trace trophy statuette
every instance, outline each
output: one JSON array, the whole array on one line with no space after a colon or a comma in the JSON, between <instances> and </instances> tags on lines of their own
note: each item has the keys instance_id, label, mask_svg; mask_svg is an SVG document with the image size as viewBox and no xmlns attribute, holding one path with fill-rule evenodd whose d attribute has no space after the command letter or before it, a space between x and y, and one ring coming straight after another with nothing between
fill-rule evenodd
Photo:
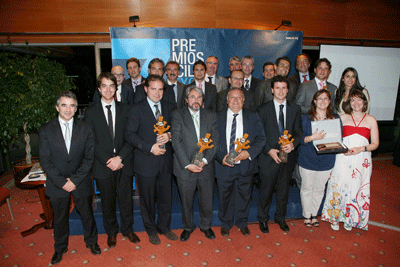
<instances>
[{"instance_id":1,"label":"trophy statuette","mask_svg":"<svg viewBox=\"0 0 400 267\"><path fill-rule=\"evenodd\" d=\"M162 134L167 131L170 127L169 125L167 126L166 127L167 122L165 121L163 121L163 116L159 116L158 121L154 126L154 132L156 132L158 136ZM165 144L163 144L159 146L161 149L165 149Z\"/></svg>"},{"instance_id":2,"label":"trophy statuette","mask_svg":"<svg viewBox=\"0 0 400 267\"><path fill-rule=\"evenodd\" d=\"M233 150L229 152L229 154L225 161L227 163L230 165L234 165L235 163L235 159L239 154L242 149L249 149L250 147L250 146L246 144L250 143L250 140L247 140L248 136L247 132L242 138L237 138L235 142L233 143L237 145L236 149Z\"/></svg>"},{"instance_id":3,"label":"trophy statuette","mask_svg":"<svg viewBox=\"0 0 400 267\"><path fill-rule=\"evenodd\" d=\"M196 144L201 147L200 148L198 152L196 152L195 156L192 161L192 164L194 164L198 166L200 166L203 161L204 156L203 152L204 150L213 148L214 146L214 145L210 143L214 142L210 138L211 134L209 133L207 133L205 137L206 138L200 138L198 143Z\"/></svg>"},{"instance_id":4,"label":"trophy statuette","mask_svg":"<svg viewBox=\"0 0 400 267\"><path fill-rule=\"evenodd\" d=\"M293 136L290 134L288 134L288 130L285 130L283 135L280 138L279 136L279 140L278 144L281 144L281 147L279 151L279 157L282 162L283 163L287 163L288 157L288 153L284 152L282 149L282 147L288 144L293 143L294 139L288 140Z\"/></svg>"}]
</instances>

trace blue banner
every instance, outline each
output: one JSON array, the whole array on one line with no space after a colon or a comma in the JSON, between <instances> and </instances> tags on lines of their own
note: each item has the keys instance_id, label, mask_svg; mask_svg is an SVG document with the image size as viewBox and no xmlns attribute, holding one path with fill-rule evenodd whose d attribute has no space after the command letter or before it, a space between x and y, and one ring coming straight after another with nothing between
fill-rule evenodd
<instances>
[{"instance_id":1,"label":"blue banner","mask_svg":"<svg viewBox=\"0 0 400 267\"><path fill-rule=\"evenodd\" d=\"M295 66L294 62L295 58L302 50L302 45L303 33L296 31L273 31L251 30L217 29L171 28L110 28L112 49L112 66L119 65L125 67L126 77L129 77L126 68L126 60L132 57L139 58L141 65L141 73L145 78L148 74L148 63L154 58L160 58L166 63L170 60L176 61L180 64L181 68L179 80L185 84L190 83L193 78L192 69L193 63L198 60L202 60L205 62L208 56L216 56L219 60L218 75L227 77L230 73L228 64L231 57L235 56L242 57L248 55L252 56L255 61L255 68L252 76L262 79L262 67L264 63L270 61L274 63L277 58L284 56L288 56L292 62L291 70L289 76L295 73Z\"/></svg>"}]
</instances>

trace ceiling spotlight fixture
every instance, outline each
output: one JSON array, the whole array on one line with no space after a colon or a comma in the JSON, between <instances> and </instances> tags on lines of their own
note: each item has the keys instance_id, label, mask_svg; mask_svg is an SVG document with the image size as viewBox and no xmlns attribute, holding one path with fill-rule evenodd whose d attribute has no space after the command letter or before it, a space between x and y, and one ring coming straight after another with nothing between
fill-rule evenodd
<instances>
[{"instance_id":1,"label":"ceiling spotlight fixture","mask_svg":"<svg viewBox=\"0 0 400 267\"><path fill-rule=\"evenodd\" d=\"M135 21L136 22L140 21L139 20L139 16L135 15L136 16L130 16L129 18L129 22L133 22L134 23L134 27L136 27Z\"/></svg>"},{"instance_id":2,"label":"ceiling spotlight fixture","mask_svg":"<svg viewBox=\"0 0 400 267\"><path fill-rule=\"evenodd\" d=\"M276 30L280 28L282 26L292 27L291 26L291 21L286 20L282 20L281 24L275 29L273 30Z\"/></svg>"}]
</instances>

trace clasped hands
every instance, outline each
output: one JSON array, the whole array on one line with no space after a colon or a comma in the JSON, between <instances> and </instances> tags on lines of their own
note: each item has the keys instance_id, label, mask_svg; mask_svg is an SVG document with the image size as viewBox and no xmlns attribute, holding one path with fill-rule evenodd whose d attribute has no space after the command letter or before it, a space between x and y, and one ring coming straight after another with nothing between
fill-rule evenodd
<instances>
[{"instance_id":1,"label":"clasped hands","mask_svg":"<svg viewBox=\"0 0 400 267\"><path fill-rule=\"evenodd\" d=\"M239 154L235 159L235 163L243 160L247 160L250 156L249 152L246 150L241 150ZM226 158L227 158L229 154L226 154L222 161L222 164L226 166L233 167L235 166L233 165L231 165L226 162Z\"/></svg>"},{"instance_id":2,"label":"clasped hands","mask_svg":"<svg viewBox=\"0 0 400 267\"><path fill-rule=\"evenodd\" d=\"M162 155L165 154L166 150L167 149L164 149L160 148L160 145L162 145L166 143L170 140L171 137L169 133L164 133L160 135L157 135L157 143L156 143L152 146L151 153L152 153L156 156Z\"/></svg>"}]
</instances>

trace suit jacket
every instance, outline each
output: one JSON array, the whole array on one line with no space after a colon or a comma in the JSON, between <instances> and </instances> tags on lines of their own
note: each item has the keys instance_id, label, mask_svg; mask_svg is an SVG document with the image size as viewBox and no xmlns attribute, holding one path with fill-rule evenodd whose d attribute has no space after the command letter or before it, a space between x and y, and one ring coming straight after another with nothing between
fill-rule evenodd
<instances>
[{"instance_id":1,"label":"suit jacket","mask_svg":"<svg viewBox=\"0 0 400 267\"><path fill-rule=\"evenodd\" d=\"M263 81L259 79L254 77L253 75L250 82L250 89L249 91L253 93L254 93L256 89L259 85L262 81L263 83ZM243 86L245 86L245 79L247 78L244 78L244 82Z\"/></svg>"},{"instance_id":2,"label":"suit jacket","mask_svg":"<svg viewBox=\"0 0 400 267\"><path fill-rule=\"evenodd\" d=\"M112 170L106 166L106 162L111 158L117 155L121 156L124 166L122 169L122 174L129 176L133 175L133 165L132 161L133 153L133 148L125 139L124 133L126 128L127 119L126 118L129 112L130 108L127 104L115 101L115 111L116 109L115 120L114 143L108 126L108 119L104 113L101 101L87 109L85 113L84 121L91 125L94 134L95 142L95 158L93 168L93 176L97 179L106 179L112 174ZM114 155L114 146L117 152Z\"/></svg>"},{"instance_id":3,"label":"suit jacket","mask_svg":"<svg viewBox=\"0 0 400 267\"><path fill-rule=\"evenodd\" d=\"M154 126L157 122L157 121L151 108L146 98L132 106L131 110L128 115L127 124L125 134L127 141L135 147L134 156L134 169L137 174L147 177L153 177L157 175L160 166L164 163L167 167L169 172L172 173L172 149L171 142L166 142L166 152L164 155L156 156L150 152L152 147L156 142L157 136L154 130ZM161 113L163 117L163 121L167 121L167 125L171 126L171 114L174 108L171 104L161 99ZM168 131L171 131L171 127Z\"/></svg>"},{"instance_id":4,"label":"suit jacket","mask_svg":"<svg viewBox=\"0 0 400 267\"><path fill-rule=\"evenodd\" d=\"M172 87L165 82L164 85L163 100L173 105L175 110L177 106L175 99L175 94ZM136 90L134 102L135 104L144 100L147 99L147 95L144 88L144 84L143 84L136 86Z\"/></svg>"},{"instance_id":5,"label":"suit jacket","mask_svg":"<svg viewBox=\"0 0 400 267\"><path fill-rule=\"evenodd\" d=\"M172 138L172 145L174 150L173 169L174 174L179 178L187 180L192 174L192 172L184 168L189 165L194 157L197 151L199 151L198 141L194 123L188 108L185 107L181 109L174 110L172 114L172 132L171 130ZM214 147L210 149L206 149L203 153L206 160L209 163L203 167L203 172L211 177L214 177L214 172L215 168L214 157L219 145L219 138L217 118L216 113L210 110L201 107L200 112L200 138L204 138L207 133L211 134L210 138L213 140Z\"/></svg>"},{"instance_id":6,"label":"suit jacket","mask_svg":"<svg viewBox=\"0 0 400 267\"><path fill-rule=\"evenodd\" d=\"M219 112L227 108L227 96L230 90L230 88L228 88L218 93L217 110L217 112ZM242 90L245 98L244 107L245 108L256 111L256 108L254 102L254 94L250 93L252 92L247 90L243 87L242 86Z\"/></svg>"},{"instance_id":7,"label":"suit jacket","mask_svg":"<svg viewBox=\"0 0 400 267\"><path fill-rule=\"evenodd\" d=\"M259 118L258 114L254 111L244 109L242 110L243 122L243 134L247 133L249 135L248 140L250 140L250 148L246 150L249 152L251 160L249 159L240 162L240 171L242 176L248 176L258 172L257 158L263 149L266 142L266 138L265 136L263 127ZM226 133L227 119L227 108L217 114L219 129L220 142L218 151L215 158L216 160L216 175L217 179L223 179L229 175L229 171L230 167L222 165L222 161L226 154L228 154L227 147Z\"/></svg>"},{"instance_id":8,"label":"suit jacket","mask_svg":"<svg viewBox=\"0 0 400 267\"><path fill-rule=\"evenodd\" d=\"M299 87L301 83L299 74L297 71L295 74L288 78L290 79L290 80L296 84L297 88ZM315 78L315 74L311 72L309 72L310 79L308 80L311 80Z\"/></svg>"},{"instance_id":9,"label":"suit jacket","mask_svg":"<svg viewBox=\"0 0 400 267\"><path fill-rule=\"evenodd\" d=\"M256 108L272 100L273 96L271 88L271 79L268 79L268 80L260 82L257 87L254 94L255 104ZM291 80L289 78L289 89L287 97L287 100L294 102L295 99L297 94L298 88L295 83Z\"/></svg>"},{"instance_id":10,"label":"suit jacket","mask_svg":"<svg viewBox=\"0 0 400 267\"><path fill-rule=\"evenodd\" d=\"M183 105L182 107L182 103L181 101L182 97L184 98L185 91L184 90L184 86L186 86L182 83L178 81L177 80L176 86L177 84L177 98L176 105L178 109L184 107ZM173 89L172 90L174 94L174 98L175 97L175 93ZM172 86L171 87L172 89Z\"/></svg>"},{"instance_id":11,"label":"suit jacket","mask_svg":"<svg viewBox=\"0 0 400 267\"><path fill-rule=\"evenodd\" d=\"M228 88L229 84L227 79L216 74L215 77L215 84L217 91L217 93Z\"/></svg>"},{"instance_id":12,"label":"suit jacket","mask_svg":"<svg viewBox=\"0 0 400 267\"><path fill-rule=\"evenodd\" d=\"M313 80L302 83L299 88L297 96L295 100L296 104L298 104L301 108L302 115L303 114L307 114L309 111L314 94L318 91L318 87L314 78ZM331 103L333 107L334 105L335 93L337 88L336 86L328 82L326 82L327 89L328 89L331 94Z\"/></svg>"},{"instance_id":13,"label":"suit jacket","mask_svg":"<svg viewBox=\"0 0 400 267\"><path fill-rule=\"evenodd\" d=\"M39 128L39 159L42 167L47 176L46 187L45 191L47 196L57 198L64 198L69 197L70 193L61 188L66 184L68 177L75 184L76 188L72 193L75 198L87 197L93 194L93 185L89 175L93 164L94 156L94 137L90 125L80 120L74 119L71 138L70 153L68 153L67 149L58 118L55 118Z\"/></svg>"},{"instance_id":14,"label":"suit jacket","mask_svg":"<svg viewBox=\"0 0 400 267\"><path fill-rule=\"evenodd\" d=\"M258 112L260 118L263 126L266 138L266 144L261 155L259 164L261 168L268 169L268 166L260 162L266 159L271 160L274 162L268 153L271 149L280 149L281 145L278 142L281 135L279 132L279 128L276 115L278 111L275 110L275 106L273 101L269 101L269 102L259 107ZM293 144L295 149L299 145L303 135L301 120L301 110L299 106L289 101L286 101L287 104L286 109L285 124L286 122L285 130L288 130L288 133L291 134L294 140ZM288 162L293 164L294 160L294 152L288 154Z\"/></svg>"},{"instance_id":15,"label":"suit jacket","mask_svg":"<svg viewBox=\"0 0 400 267\"><path fill-rule=\"evenodd\" d=\"M205 94L203 102L204 104L204 108L209 109L213 111L216 111L217 103L217 91L216 86L210 83L206 82L205 83ZM184 93L182 96L181 102L181 106L184 107L186 106L186 99ZM193 85L195 85L195 81L193 81L193 82L189 84L184 86L184 90Z\"/></svg>"},{"instance_id":16,"label":"suit jacket","mask_svg":"<svg viewBox=\"0 0 400 267\"><path fill-rule=\"evenodd\" d=\"M134 101L134 96L135 94L132 87L132 84L130 84L130 87L121 84L121 92L117 91L116 93L120 93L121 95L121 102L127 103L129 106L133 105ZM100 102L101 96L97 88L96 89L93 96L92 102L90 105L90 106L98 102Z\"/></svg>"}]
</instances>

